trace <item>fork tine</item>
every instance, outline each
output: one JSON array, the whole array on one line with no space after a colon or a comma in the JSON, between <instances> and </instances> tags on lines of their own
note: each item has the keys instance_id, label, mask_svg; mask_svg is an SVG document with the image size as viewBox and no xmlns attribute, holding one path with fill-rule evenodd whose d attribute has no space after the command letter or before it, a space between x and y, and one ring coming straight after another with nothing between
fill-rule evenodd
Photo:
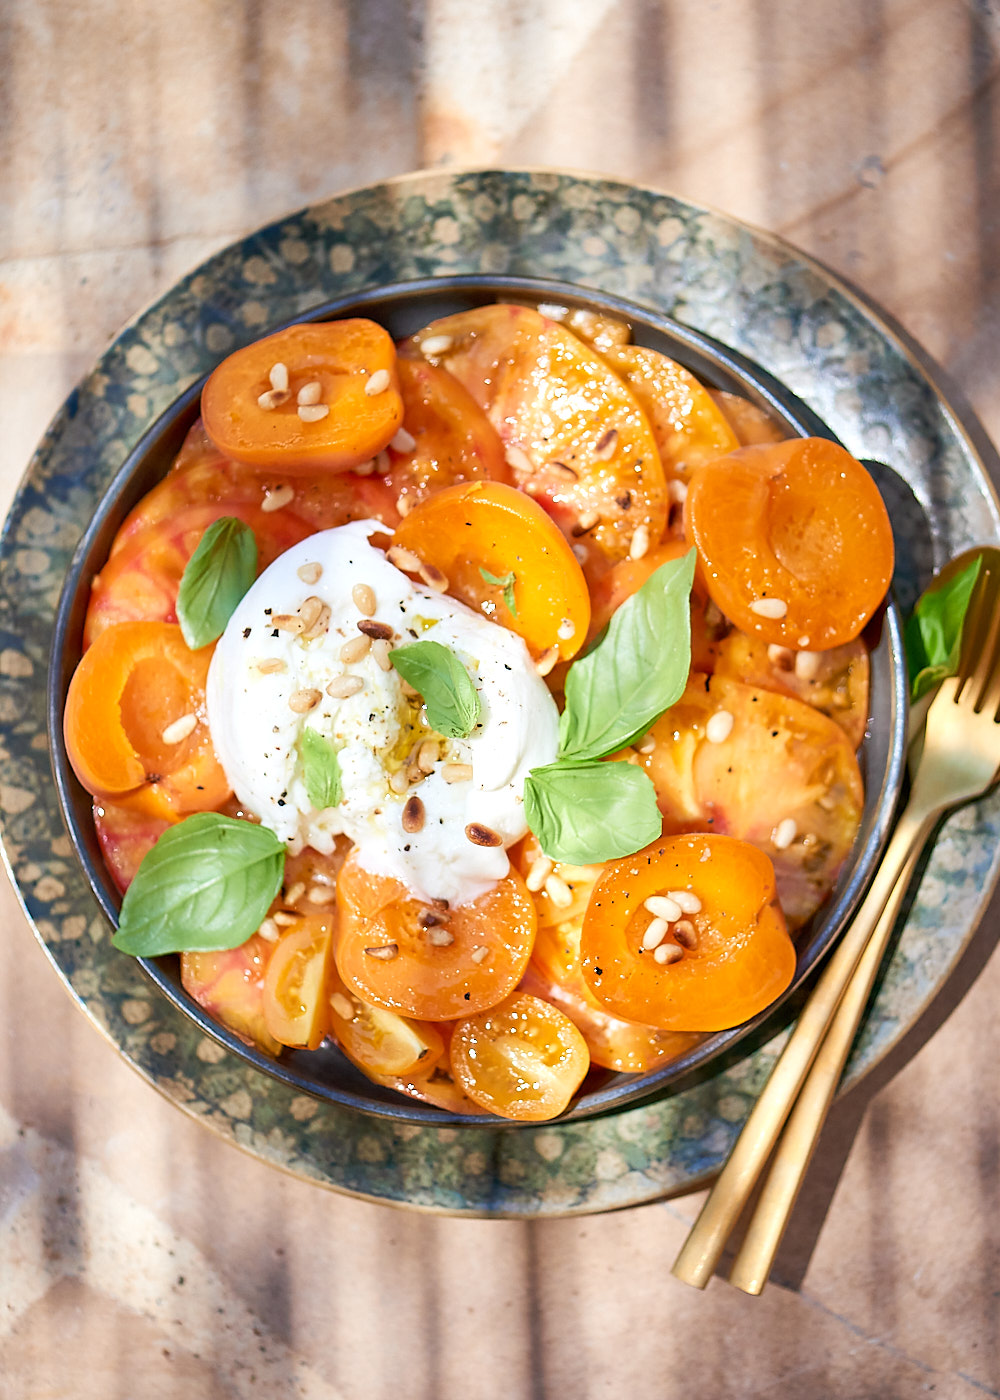
<instances>
[{"instance_id":1,"label":"fork tine","mask_svg":"<svg viewBox=\"0 0 1000 1400\"><path fill-rule=\"evenodd\" d=\"M995 715L1000 705L1000 609L1000 580L995 562L987 557L984 561L984 568L981 587L985 607L991 609L992 615L989 620L989 628L973 679L979 686L979 693L975 701L976 712L984 710Z\"/></svg>"},{"instance_id":2,"label":"fork tine","mask_svg":"<svg viewBox=\"0 0 1000 1400\"><path fill-rule=\"evenodd\" d=\"M1000 551L985 548L981 551L982 566L972 594L963 632L963 641L958 673L959 686L955 698L969 704L970 696L961 694L970 686L973 692L972 701L977 709L990 678L993 645L1000 608L1000 599L998 595Z\"/></svg>"}]
</instances>

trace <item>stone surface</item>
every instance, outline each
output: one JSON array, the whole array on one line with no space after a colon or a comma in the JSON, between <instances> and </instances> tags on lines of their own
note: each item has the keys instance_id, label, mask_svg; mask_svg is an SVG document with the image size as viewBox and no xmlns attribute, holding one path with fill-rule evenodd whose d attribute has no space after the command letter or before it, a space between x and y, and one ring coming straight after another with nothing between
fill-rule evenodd
<instances>
[{"instance_id":1,"label":"stone surface","mask_svg":"<svg viewBox=\"0 0 1000 1400\"><path fill-rule=\"evenodd\" d=\"M834 1112L771 1287L756 1301L715 1280L703 1296L674 1281L667 1270L700 1203L694 1196L603 1216L529 1223L429 1218L330 1194L240 1153L156 1095L72 1007L4 882L0 894L0 1394L19 1400L100 1396L189 1397L535 1396L736 1397L970 1397L1000 1394L997 1075L1000 963L986 961L1000 925L996 903L946 993L900 1049ZM601 170L668 189L787 235L882 303L938 359L994 436L1000 436L998 123L1000 30L995 6L940 0L817 8L766 0L757 4L592 0L468 4L467 0L375 0L365 5L90 4L11 0L0 17L0 398L7 413L0 448L0 503L4 508L49 417L123 322L213 250L290 208L424 164L534 163Z\"/></svg>"}]
</instances>

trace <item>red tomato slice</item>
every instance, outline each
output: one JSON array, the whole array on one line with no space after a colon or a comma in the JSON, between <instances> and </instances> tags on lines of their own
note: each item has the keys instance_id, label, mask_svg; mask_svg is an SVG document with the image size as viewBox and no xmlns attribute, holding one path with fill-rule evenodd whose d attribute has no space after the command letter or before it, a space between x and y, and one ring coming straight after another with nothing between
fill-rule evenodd
<instances>
[{"instance_id":1,"label":"red tomato slice","mask_svg":"<svg viewBox=\"0 0 1000 1400\"><path fill-rule=\"evenodd\" d=\"M536 503L515 488L499 482L476 482L443 488L412 511L397 528L393 543L440 570L446 579L448 593L521 636L535 657L555 647L563 660L573 656L585 642L590 615L590 600L584 575L570 547L552 520ZM512 590L513 611L502 586L484 579L484 571L495 579L508 579Z\"/></svg>"},{"instance_id":2,"label":"red tomato slice","mask_svg":"<svg viewBox=\"0 0 1000 1400\"><path fill-rule=\"evenodd\" d=\"M827 650L855 639L883 599L892 576L894 557L892 528L878 489L865 468L842 448L824 439L808 438L772 445L747 447L699 468L689 486L685 503L685 534L698 548L708 591L718 608L742 630L772 643L798 649Z\"/></svg>"},{"instance_id":3,"label":"red tomato slice","mask_svg":"<svg viewBox=\"0 0 1000 1400\"><path fill-rule=\"evenodd\" d=\"M770 1005L790 983L795 967L795 952L776 901L772 862L752 846L725 836L697 834L662 838L636 854L611 863L596 886L584 920L581 941L581 963L585 979L598 1000L614 1014L671 1031L716 1031L739 1025ZM693 907L668 920L645 906L649 898L672 901L677 892ZM653 920L667 924L653 947Z\"/></svg>"},{"instance_id":4,"label":"red tomato slice","mask_svg":"<svg viewBox=\"0 0 1000 1400\"><path fill-rule=\"evenodd\" d=\"M520 991L500 1005L457 1023L451 1042L450 1053L453 1078L474 1102L499 1116L522 1121L544 1121L563 1112L586 1075L590 1059L584 1039L570 1019L555 1006Z\"/></svg>"},{"instance_id":5,"label":"red tomato slice","mask_svg":"<svg viewBox=\"0 0 1000 1400\"><path fill-rule=\"evenodd\" d=\"M124 892L134 878L142 860L160 836L171 824L168 820L120 806L107 800L94 803L93 813L95 828L103 859L119 890Z\"/></svg>"},{"instance_id":6,"label":"red tomato slice","mask_svg":"<svg viewBox=\"0 0 1000 1400\"><path fill-rule=\"evenodd\" d=\"M215 1019L249 1045L276 1056L282 1048L266 1026L263 1008L265 974L275 945L256 933L246 943L232 950L181 953L180 958L182 984L189 995Z\"/></svg>"},{"instance_id":7,"label":"red tomato slice","mask_svg":"<svg viewBox=\"0 0 1000 1400\"><path fill-rule=\"evenodd\" d=\"M536 925L535 907L519 876L513 870L489 892L469 904L442 911L420 904L399 881L369 873L351 856L341 871L337 889L339 917L336 945L337 969L347 988L362 1001L424 1021L447 1021L496 1005L516 987L530 956Z\"/></svg>"},{"instance_id":8,"label":"red tomato slice","mask_svg":"<svg viewBox=\"0 0 1000 1400\"><path fill-rule=\"evenodd\" d=\"M646 543L658 544L666 526L668 507L666 482L650 423L632 394L595 351L561 325L524 306L492 304L435 322L408 341L403 353L418 354L429 345L428 358L450 370L483 408L503 440L516 482L544 506L578 549L587 575L597 577L604 568L638 549L637 532Z\"/></svg>"},{"instance_id":9,"label":"red tomato slice","mask_svg":"<svg viewBox=\"0 0 1000 1400\"><path fill-rule=\"evenodd\" d=\"M81 660L71 680L64 713L64 730L68 757L81 784L96 797L172 822L191 812L217 809L230 795L229 783L213 749L205 707L205 685L213 648L188 649L178 625L153 621L118 623L102 632Z\"/></svg>"},{"instance_id":10,"label":"red tomato slice","mask_svg":"<svg viewBox=\"0 0 1000 1400\"><path fill-rule=\"evenodd\" d=\"M238 518L253 529L258 548L258 574L283 552L310 534L309 526L287 512L268 512L239 500L184 507L168 519L130 534L127 544L115 551L93 581L84 632L84 647L89 646L104 629L119 622L149 620L175 622L178 591L185 568L207 529L217 520L225 516Z\"/></svg>"},{"instance_id":11,"label":"red tomato slice","mask_svg":"<svg viewBox=\"0 0 1000 1400\"><path fill-rule=\"evenodd\" d=\"M419 359L402 359L397 363L404 406L403 430L387 447L388 467L384 481L398 500L401 515L435 492L454 483L478 480L510 481L511 474L499 436L479 405L459 382L445 370Z\"/></svg>"},{"instance_id":12,"label":"red tomato slice","mask_svg":"<svg viewBox=\"0 0 1000 1400\"><path fill-rule=\"evenodd\" d=\"M304 915L294 924L285 928L274 947L266 969L263 994L263 1015L269 1033L284 1046L317 1049L328 1032L330 1022L329 989L332 937L332 920L328 914Z\"/></svg>"},{"instance_id":13,"label":"red tomato slice","mask_svg":"<svg viewBox=\"0 0 1000 1400\"><path fill-rule=\"evenodd\" d=\"M856 837L863 806L863 788L856 756L843 730L823 714L792 697L744 685L725 676L692 675L683 696L649 731L656 747L640 761L653 781L668 830L710 829L750 842L773 861L782 908L792 928L798 928L816 912L831 890Z\"/></svg>"},{"instance_id":14,"label":"red tomato slice","mask_svg":"<svg viewBox=\"0 0 1000 1400\"><path fill-rule=\"evenodd\" d=\"M207 434L224 455L252 466L278 469L293 475L317 470L346 471L371 459L388 444L403 421L394 344L385 330L370 320L359 319L295 325L240 349L223 361L208 379L202 394L202 413Z\"/></svg>"}]
</instances>

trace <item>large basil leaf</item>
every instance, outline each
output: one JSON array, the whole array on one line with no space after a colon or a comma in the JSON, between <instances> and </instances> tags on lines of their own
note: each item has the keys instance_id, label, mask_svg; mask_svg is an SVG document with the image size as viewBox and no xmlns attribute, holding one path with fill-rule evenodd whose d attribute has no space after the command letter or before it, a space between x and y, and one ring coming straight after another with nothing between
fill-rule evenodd
<instances>
[{"instance_id":1,"label":"large basil leaf","mask_svg":"<svg viewBox=\"0 0 1000 1400\"><path fill-rule=\"evenodd\" d=\"M450 648L435 641L421 641L390 651L389 656L396 670L423 698L428 722L435 731L447 737L468 737L480 719L480 698L465 667Z\"/></svg>"},{"instance_id":2,"label":"large basil leaf","mask_svg":"<svg viewBox=\"0 0 1000 1400\"><path fill-rule=\"evenodd\" d=\"M302 731L298 745L302 764L303 778L308 798L313 807L319 810L339 805L342 799L342 778L337 751L330 742L314 729L307 728Z\"/></svg>"},{"instance_id":3,"label":"large basil leaf","mask_svg":"<svg viewBox=\"0 0 1000 1400\"><path fill-rule=\"evenodd\" d=\"M695 563L695 551L691 549L685 557L661 565L634 595L617 609L601 642L573 664L568 673L565 688L566 704L560 727L560 755L567 760L596 759L619 750L647 731L651 724L682 695L690 669L690 625L689 598Z\"/></svg>"},{"instance_id":4,"label":"large basil leaf","mask_svg":"<svg viewBox=\"0 0 1000 1400\"><path fill-rule=\"evenodd\" d=\"M964 624L982 562L982 556L978 555L944 584L932 584L919 600L904 630L904 646L911 689L911 701L916 701L948 676L956 674L960 659Z\"/></svg>"},{"instance_id":5,"label":"large basil leaf","mask_svg":"<svg viewBox=\"0 0 1000 1400\"><path fill-rule=\"evenodd\" d=\"M601 862L632 854L660 836L662 824L653 785L646 772L629 763L592 761L584 762L561 761L531 770L524 785L524 803L526 819L546 855L555 860L582 865Z\"/></svg>"},{"instance_id":6,"label":"large basil leaf","mask_svg":"<svg viewBox=\"0 0 1000 1400\"><path fill-rule=\"evenodd\" d=\"M235 517L221 517L205 531L186 567L180 583L177 602L177 615L186 642L191 649L196 650L214 641L221 635L233 613L255 578L258 553L253 529Z\"/></svg>"},{"instance_id":7,"label":"large basil leaf","mask_svg":"<svg viewBox=\"0 0 1000 1400\"><path fill-rule=\"evenodd\" d=\"M258 929L282 884L286 848L269 829L249 822L213 813L198 813L169 828L146 855L124 897L114 947L136 956L155 956L171 952L231 949L242 944Z\"/></svg>"}]
</instances>

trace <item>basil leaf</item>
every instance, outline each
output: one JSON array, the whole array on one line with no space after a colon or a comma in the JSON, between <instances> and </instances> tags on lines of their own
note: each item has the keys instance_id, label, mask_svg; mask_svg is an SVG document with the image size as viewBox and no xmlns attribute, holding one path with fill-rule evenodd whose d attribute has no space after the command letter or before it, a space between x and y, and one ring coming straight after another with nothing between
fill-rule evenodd
<instances>
[{"instance_id":1,"label":"basil leaf","mask_svg":"<svg viewBox=\"0 0 1000 1400\"><path fill-rule=\"evenodd\" d=\"M654 786L645 771L626 762L559 762L531 770L524 785L524 806L526 819L546 855L552 859L580 865L597 863L632 854L660 836L663 820L657 806Z\"/></svg>"},{"instance_id":2,"label":"basil leaf","mask_svg":"<svg viewBox=\"0 0 1000 1400\"><path fill-rule=\"evenodd\" d=\"M690 628L689 597L695 566L695 550L691 550L684 558L663 564L613 615L603 640L569 668L565 689L566 704L560 724L560 756L574 760L595 759L617 751L648 730L651 724L682 695L690 668Z\"/></svg>"},{"instance_id":3,"label":"basil leaf","mask_svg":"<svg viewBox=\"0 0 1000 1400\"><path fill-rule=\"evenodd\" d=\"M180 583L177 602L177 614L184 638L190 648L195 651L216 640L223 632L232 614L254 580L257 566L257 545L253 530L242 521L233 517L221 517L206 530L186 566Z\"/></svg>"},{"instance_id":4,"label":"basil leaf","mask_svg":"<svg viewBox=\"0 0 1000 1400\"><path fill-rule=\"evenodd\" d=\"M491 573L481 566L479 572L485 582L503 589L503 596L505 604L514 618L518 616L514 593L514 585L517 578L513 570L502 576L497 576Z\"/></svg>"},{"instance_id":5,"label":"basil leaf","mask_svg":"<svg viewBox=\"0 0 1000 1400\"><path fill-rule=\"evenodd\" d=\"M479 696L465 667L451 649L435 641L421 641L390 651L389 656L396 670L423 698L429 724L437 732L447 737L467 737L479 721L481 708Z\"/></svg>"},{"instance_id":6,"label":"basil leaf","mask_svg":"<svg viewBox=\"0 0 1000 1400\"><path fill-rule=\"evenodd\" d=\"M298 744L304 782L308 798L313 807L319 810L339 805L343 797L342 778L337 751L330 742L314 729L307 728L302 731Z\"/></svg>"},{"instance_id":7,"label":"basil leaf","mask_svg":"<svg viewBox=\"0 0 1000 1400\"><path fill-rule=\"evenodd\" d=\"M966 567L942 584L932 584L919 599L904 631L904 647L911 687L911 701L916 701L946 677L956 674L960 659L964 623L982 563L982 555L977 555Z\"/></svg>"},{"instance_id":8,"label":"basil leaf","mask_svg":"<svg viewBox=\"0 0 1000 1400\"><path fill-rule=\"evenodd\" d=\"M241 945L258 929L282 884L286 848L268 828L215 813L198 813L169 828L146 855L124 897L114 947L135 956L155 956L169 952L231 949Z\"/></svg>"}]
</instances>

